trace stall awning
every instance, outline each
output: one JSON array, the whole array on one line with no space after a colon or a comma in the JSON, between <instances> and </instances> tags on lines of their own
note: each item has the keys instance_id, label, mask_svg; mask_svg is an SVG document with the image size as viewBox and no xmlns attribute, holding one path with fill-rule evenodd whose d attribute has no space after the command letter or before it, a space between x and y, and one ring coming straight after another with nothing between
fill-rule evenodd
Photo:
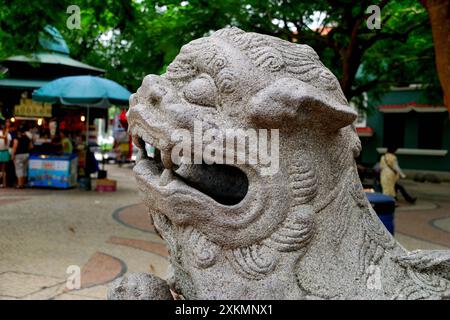
<instances>
[{"instance_id":1,"label":"stall awning","mask_svg":"<svg viewBox=\"0 0 450 320\"><path fill-rule=\"evenodd\" d=\"M21 89L38 88L39 88L49 82L50 81L42 80L23 79L19 79L7 78L5 79L0 79L0 87Z\"/></svg>"},{"instance_id":2,"label":"stall awning","mask_svg":"<svg viewBox=\"0 0 450 320\"><path fill-rule=\"evenodd\" d=\"M374 133L373 129L370 127L356 127L356 131L359 137L372 137Z\"/></svg>"},{"instance_id":3,"label":"stall awning","mask_svg":"<svg viewBox=\"0 0 450 320\"><path fill-rule=\"evenodd\" d=\"M418 104L414 102L408 102L410 103L398 104L389 104L377 106L379 111L385 113L407 113L413 111L424 113L442 112L446 112L447 108L444 106L437 106L426 104Z\"/></svg>"}]
</instances>

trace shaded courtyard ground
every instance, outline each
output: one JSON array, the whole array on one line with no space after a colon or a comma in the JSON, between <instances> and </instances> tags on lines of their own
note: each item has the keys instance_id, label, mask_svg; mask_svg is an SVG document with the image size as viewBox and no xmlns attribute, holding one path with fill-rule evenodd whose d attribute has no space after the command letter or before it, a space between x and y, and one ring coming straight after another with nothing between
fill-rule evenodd
<instances>
[{"instance_id":1,"label":"shaded courtyard ground","mask_svg":"<svg viewBox=\"0 0 450 320\"><path fill-rule=\"evenodd\" d=\"M109 177L118 180L118 192L107 193L89 192L77 190L48 190L36 189L16 190L12 189L0 190L0 299L106 299L107 284L117 277L127 272L150 272L164 278L167 266L167 251L163 241L156 235L148 220L146 210L141 203L130 166L119 168L110 164L108 168ZM396 213L396 239L409 250L420 249L450 249L450 183L437 184L423 183L406 180L402 182L411 193L419 198L414 207L401 201ZM81 288L77 290L67 290L67 268L72 265L79 266L81 270Z\"/></svg>"}]
</instances>

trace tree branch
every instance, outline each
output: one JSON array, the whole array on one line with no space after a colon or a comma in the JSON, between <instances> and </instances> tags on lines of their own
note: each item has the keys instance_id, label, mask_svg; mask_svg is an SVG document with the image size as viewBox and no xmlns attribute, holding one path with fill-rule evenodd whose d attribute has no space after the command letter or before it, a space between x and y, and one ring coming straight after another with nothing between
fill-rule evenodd
<instances>
[{"instance_id":1,"label":"tree branch","mask_svg":"<svg viewBox=\"0 0 450 320\"><path fill-rule=\"evenodd\" d=\"M411 33L415 30L425 26L427 22L423 22L412 26L403 32L402 33L394 32L375 32L374 36L366 40L361 40L361 43L365 49L367 49L371 47L374 43L380 40L389 39L396 40L401 42L405 42L408 38L410 33Z\"/></svg>"},{"instance_id":2,"label":"tree branch","mask_svg":"<svg viewBox=\"0 0 450 320\"><path fill-rule=\"evenodd\" d=\"M353 88L350 92L350 99L361 94L370 90L377 85L381 83L388 83L393 82L382 78L382 75L381 77L377 77L376 79L369 81L355 88ZM412 57L408 59L403 60L393 64L389 67L389 71L391 72L410 62L420 60L430 60L433 58L429 56L422 56L420 57Z\"/></svg>"}]
</instances>

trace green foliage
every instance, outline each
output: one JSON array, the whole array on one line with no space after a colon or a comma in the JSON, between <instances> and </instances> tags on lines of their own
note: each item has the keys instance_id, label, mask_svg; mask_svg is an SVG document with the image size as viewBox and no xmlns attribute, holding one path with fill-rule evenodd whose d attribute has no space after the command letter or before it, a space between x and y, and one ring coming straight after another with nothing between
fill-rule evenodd
<instances>
[{"instance_id":1,"label":"green foliage","mask_svg":"<svg viewBox=\"0 0 450 320\"><path fill-rule=\"evenodd\" d=\"M354 86L364 86L369 83L373 82L372 91L374 97L387 90L392 85L423 84L427 89L429 101L436 104L442 104L442 93L436 71L435 62L435 56L431 31L426 10L417 1L406 1L392 2L385 8L390 15L383 26L383 33L392 34L392 37L381 38L377 41L365 52L362 62L364 72L360 72L360 77L355 80Z\"/></svg>"},{"instance_id":2,"label":"green foliage","mask_svg":"<svg viewBox=\"0 0 450 320\"><path fill-rule=\"evenodd\" d=\"M107 0L103 1L85 0L70 1L32 0L15 0L0 4L0 58L14 52L32 50L37 44L37 31L47 24L56 26L66 39L71 50L71 56L84 62L105 69L107 77L127 86L131 91L135 91L146 74L163 72L183 44L228 25L233 25L248 31L264 33L288 40L311 45L318 53L323 61L338 77L348 98L354 98L355 102L362 101L361 95L364 90L376 95L394 84L423 83L428 85L433 96L439 96L439 85L435 71L433 43L427 13L417 0L365 0L361 1L343 0L197 0L182 1L170 0ZM382 8L382 30L369 30L366 25L366 8L372 4L379 4ZM77 4L81 9L81 30L69 30L66 26L68 4ZM323 24L328 27L311 28L313 13L322 12L324 17Z\"/></svg>"},{"instance_id":3,"label":"green foliage","mask_svg":"<svg viewBox=\"0 0 450 320\"><path fill-rule=\"evenodd\" d=\"M0 3L0 60L7 58L9 56L19 54L28 54L34 51L38 46L38 34L48 24L56 24L63 19L67 6L66 1L41 0L37 1L25 0L2 0Z\"/></svg>"}]
</instances>

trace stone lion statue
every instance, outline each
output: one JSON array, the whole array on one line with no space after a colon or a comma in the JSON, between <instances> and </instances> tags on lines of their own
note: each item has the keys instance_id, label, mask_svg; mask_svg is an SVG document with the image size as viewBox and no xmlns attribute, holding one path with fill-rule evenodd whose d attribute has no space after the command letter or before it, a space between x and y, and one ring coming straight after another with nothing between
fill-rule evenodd
<instances>
[{"instance_id":1,"label":"stone lion statue","mask_svg":"<svg viewBox=\"0 0 450 320\"><path fill-rule=\"evenodd\" d=\"M137 182L156 230L167 243L170 254L170 275L166 282L152 275L130 274L113 282L108 295L109 299L167 299L171 297L189 299L440 299L450 297L450 251L423 251L407 252L387 231L366 199L358 176L354 158L360 152L361 144L352 124L357 115L347 102L335 77L320 61L312 47L287 42L270 36L245 32L235 27L223 29L186 44L162 76L149 75L144 78L142 85L130 99L129 130L142 155L134 169ZM267 163L224 164L202 160L196 163L175 164L172 156L175 143L172 138L173 133L181 129L193 133L195 120L203 123L203 130L212 129L219 134L225 130L278 129L279 168L273 174L261 174ZM154 158L146 156L145 144L153 145L157 150Z\"/></svg>"}]
</instances>

